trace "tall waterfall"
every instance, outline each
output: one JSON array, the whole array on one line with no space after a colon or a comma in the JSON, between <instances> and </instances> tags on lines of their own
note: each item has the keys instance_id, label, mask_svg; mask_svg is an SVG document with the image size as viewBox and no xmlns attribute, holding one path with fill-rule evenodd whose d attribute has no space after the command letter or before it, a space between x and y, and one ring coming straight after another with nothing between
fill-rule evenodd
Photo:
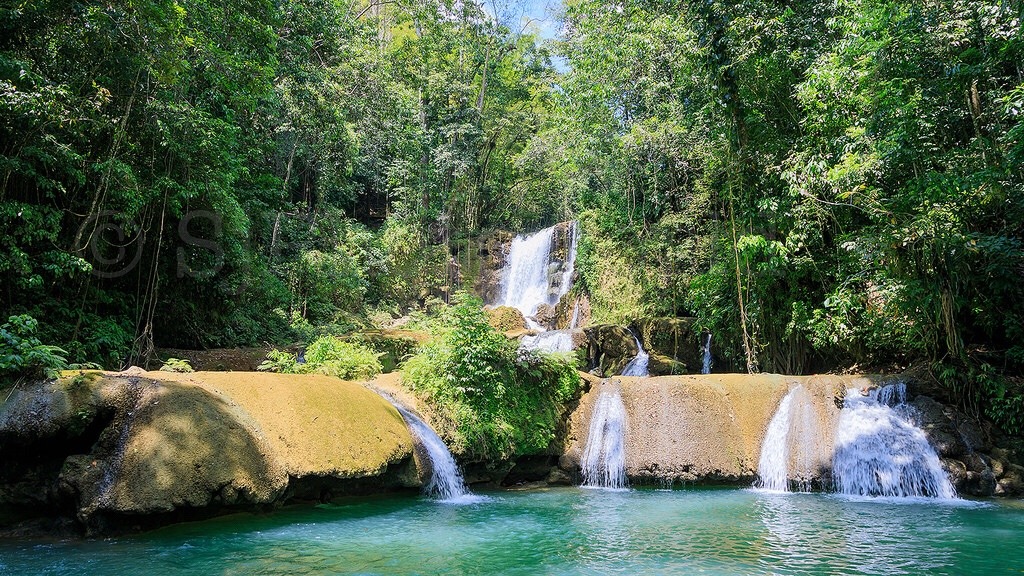
<instances>
[{"instance_id":1,"label":"tall waterfall","mask_svg":"<svg viewBox=\"0 0 1024 576\"><path fill-rule=\"evenodd\" d=\"M412 433L426 451L431 463L431 477L429 481L424 487L425 494L443 501L454 501L473 496L465 485L460 471L452 455L443 441L431 427L389 395L378 390L377 392L395 407L403 418Z\"/></svg>"},{"instance_id":2,"label":"tall waterfall","mask_svg":"<svg viewBox=\"0 0 1024 576\"><path fill-rule=\"evenodd\" d=\"M603 389L595 403L591 417L588 435L581 464L585 487L592 487L621 489L626 487L624 439L626 420L626 411L618 388Z\"/></svg>"},{"instance_id":3,"label":"tall waterfall","mask_svg":"<svg viewBox=\"0 0 1024 576\"><path fill-rule=\"evenodd\" d=\"M649 360L649 355L644 349L639 339L638 339L634 333L633 337L638 348L638 353L624 368L621 375L626 376L635 376L644 377L649 376L648 366Z\"/></svg>"},{"instance_id":4,"label":"tall waterfall","mask_svg":"<svg viewBox=\"0 0 1024 576\"><path fill-rule=\"evenodd\" d=\"M498 305L516 307L528 318L535 314L541 304L555 305L569 289L574 268L576 247L578 234L576 222L574 222L569 224L570 243L566 259L561 265L561 274L556 276L552 274L552 265L558 263L551 260L551 249L554 242L555 225L530 235L519 235L512 241L503 275L501 296ZM530 321L532 328L541 328L534 322Z\"/></svg>"},{"instance_id":5,"label":"tall waterfall","mask_svg":"<svg viewBox=\"0 0 1024 576\"><path fill-rule=\"evenodd\" d=\"M702 369L701 374L711 374L712 364L711 344L712 334L708 331L705 338L703 348Z\"/></svg>"},{"instance_id":6,"label":"tall waterfall","mask_svg":"<svg viewBox=\"0 0 1024 576\"><path fill-rule=\"evenodd\" d=\"M856 389L848 390L840 416L836 434L833 461L833 476L837 491L844 494L868 496L956 498L955 490L942 469L938 456L921 429L912 424L913 408L906 404L906 387L904 383L895 383L873 390L866 396Z\"/></svg>"}]
</instances>

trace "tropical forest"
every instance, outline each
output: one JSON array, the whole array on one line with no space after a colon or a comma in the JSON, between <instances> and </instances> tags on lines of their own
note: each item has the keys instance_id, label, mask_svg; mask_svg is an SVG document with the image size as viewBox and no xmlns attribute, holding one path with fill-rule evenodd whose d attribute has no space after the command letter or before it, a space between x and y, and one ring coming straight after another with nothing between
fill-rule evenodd
<instances>
[{"instance_id":1,"label":"tropical forest","mask_svg":"<svg viewBox=\"0 0 1024 576\"><path fill-rule=\"evenodd\" d=\"M6 0L0 4L0 574L837 574L1009 573L1024 568L1024 2L1011 0Z\"/></svg>"}]
</instances>

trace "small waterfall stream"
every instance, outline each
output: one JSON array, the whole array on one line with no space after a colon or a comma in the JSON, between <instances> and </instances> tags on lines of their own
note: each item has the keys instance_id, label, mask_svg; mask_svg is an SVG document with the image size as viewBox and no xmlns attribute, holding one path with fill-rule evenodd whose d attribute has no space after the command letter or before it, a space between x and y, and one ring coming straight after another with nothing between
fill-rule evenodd
<instances>
[{"instance_id":1,"label":"small waterfall stream","mask_svg":"<svg viewBox=\"0 0 1024 576\"><path fill-rule=\"evenodd\" d=\"M649 376L648 366L649 362L649 355L644 349L639 339L638 339L634 333L633 337L638 348L638 353L624 368L621 375L628 376L644 377Z\"/></svg>"},{"instance_id":2,"label":"small waterfall stream","mask_svg":"<svg viewBox=\"0 0 1024 576\"><path fill-rule=\"evenodd\" d=\"M857 389L848 390L840 416L836 434L833 461L833 475L837 492L852 495L866 496L956 498L956 493L942 468L937 454L923 431L912 423L913 408L906 403L906 386L903 382L884 386L864 395Z\"/></svg>"},{"instance_id":3,"label":"small waterfall stream","mask_svg":"<svg viewBox=\"0 0 1024 576\"><path fill-rule=\"evenodd\" d=\"M591 417L588 435L581 463L584 487L620 489L626 488L624 439L626 422L626 411L618 388L603 387L595 403Z\"/></svg>"},{"instance_id":4,"label":"small waterfall stream","mask_svg":"<svg viewBox=\"0 0 1024 576\"><path fill-rule=\"evenodd\" d=\"M460 470L452 455L443 441L429 425L386 393L376 390L376 392L395 407L405 421L413 435L420 444L426 451L431 463L431 477L428 483L423 487L424 494L442 501L464 501L475 498L465 485Z\"/></svg>"},{"instance_id":5,"label":"small waterfall stream","mask_svg":"<svg viewBox=\"0 0 1024 576\"><path fill-rule=\"evenodd\" d=\"M702 368L701 373L704 374L710 374L712 369L712 361L711 344L712 334L708 332L705 337L703 348Z\"/></svg>"},{"instance_id":6,"label":"small waterfall stream","mask_svg":"<svg viewBox=\"0 0 1024 576\"><path fill-rule=\"evenodd\" d=\"M762 446L758 468L758 480L754 486L771 491L783 492L788 490L790 413L794 396L798 388L793 388L782 400L769 424Z\"/></svg>"}]
</instances>

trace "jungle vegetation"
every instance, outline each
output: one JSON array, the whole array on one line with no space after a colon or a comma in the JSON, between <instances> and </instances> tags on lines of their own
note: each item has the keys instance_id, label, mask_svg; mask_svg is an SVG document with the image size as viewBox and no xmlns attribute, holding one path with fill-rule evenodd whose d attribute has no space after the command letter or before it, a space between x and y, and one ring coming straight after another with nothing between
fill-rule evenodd
<instances>
[{"instance_id":1,"label":"jungle vegetation","mask_svg":"<svg viewBox=\"0 0 1024 576\"><path fill-rule=\"evenodd\" d=\"M111 369L145 362L159 346L194 348L284 343L346 333L447 302L464 281L455 265L469 240L494 229L527 231L570 218L582 222L577 290L590 296L596 321L625 323L644 316L693 316L716 336L717 355L737 370L795 373L839 368L926 365L950 393L1013 429L1024 427L1024 32L1024 5L1014 0L704 0L567 0L558 38L545 40L504 6L447 0L31 0L12 0L0 6L0 312L4 342L0 371L40 370L57 361L94 362ZM442 342L430 361L447 362Z\"/></svg>"}]
</instances>

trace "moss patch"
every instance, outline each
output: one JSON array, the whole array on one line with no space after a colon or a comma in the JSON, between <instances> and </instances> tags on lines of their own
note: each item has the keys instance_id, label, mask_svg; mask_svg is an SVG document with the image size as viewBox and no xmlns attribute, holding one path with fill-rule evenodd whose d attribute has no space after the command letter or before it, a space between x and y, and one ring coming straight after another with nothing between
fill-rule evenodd
<instances>
[{"instance_id":1,"label":"moss patch","mask_svg":"<svg viewBox=\"0 0 1024 576\"><path fill-rule=\"evenodd\" d=\"M154 374L159 379L191 383L223 397L238 405L253 418L268 440L272 451L282 462L290 475L301 477L308 475L331 475L346 478L379 474L389 465L412 453L412 439L404 422L396 410L378 395L357 383L344 381L321 375L295 375L283 374L202 372L192 374Z\"/></svg>"}]
</instances>

